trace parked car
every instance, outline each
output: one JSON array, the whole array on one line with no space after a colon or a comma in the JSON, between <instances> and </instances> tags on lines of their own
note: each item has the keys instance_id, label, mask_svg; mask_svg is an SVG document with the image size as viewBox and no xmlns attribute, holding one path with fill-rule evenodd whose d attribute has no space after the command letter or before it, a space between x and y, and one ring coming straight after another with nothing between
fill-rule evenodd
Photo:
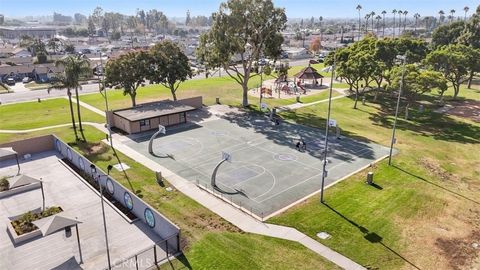
<instances>
[{"instance_id":1,"label":"parked car","mask_svg":"<svg viewBox=\"0 0 480 270\"><path fill-rule=\"evenodd\" d=\"M13 84L14 86L16 82L15 79L10 77L11 78L7 78L6 83L6 84L12 86Z\"/></svg>"},{"instance_id":2,"label":"parked car","mask_svg":"<svg viewBox=\"0 0 480 270\"><path fill-rule=\"evenodd\" d=\"M29 77L24 77L22 80L23 83L29 83L32 79Z\"/></svg>"}]
</instances>

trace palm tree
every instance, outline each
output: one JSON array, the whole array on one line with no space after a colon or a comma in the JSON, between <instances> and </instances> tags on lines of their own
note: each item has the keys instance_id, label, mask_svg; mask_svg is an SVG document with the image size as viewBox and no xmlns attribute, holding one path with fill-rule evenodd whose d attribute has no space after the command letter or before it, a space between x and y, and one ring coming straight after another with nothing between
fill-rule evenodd
<instances>
[{"instance_id":1,"label":"palm tree","mask_svg":"<svg viewBox=\"0 0 480 270\"><path fill-rule=\"evenodd\" d=\"M361 12L362 7L361 5L357 5L356 9L357 9L359 16L359 20L358 35L358 40L360 40L361 23L361 15L360 10Z\"/></svg>"},{"instance_id":2,"label":"palm tree","mask_svg":"<svg viewBox=\"0 0 480 270\"><path fill-rule=\"evenodd\" d=\"M323 16L320 16L319 19L320 35L320 39L322 43L323 41L323 32L322 28Z\"/></svg>"},{"instance_id":3,"label":"palm tree","mask_svg":"<svg viewBox=\"0 0 480 270\"><path fill-rule=\"evenodd\" d=\"M406 10L403 12L404 16L404 32L406 28L406 17L408 13L408 11Z\"/></svg>"},{"instance_id":4,"label":"palm tree","mask_svg":"<svg viewBox=\"0 0 480 270\"><path fill-rule=\"evenodd\" d=\"M451 9L450 12L450 23L452 21L454 17L454 13L457 12L453 9Z\"/></svg>"},{"instance_id":5,"label":"palm tree","mask_svg":"<svg viewBox=\"0 0 480 270\"><path fill-rule=\"evenodd\" d=\"M399 21L398 24L398 34L400 37L401 33L401 28L402 16L403 12L404 11L400 10L398 12L398 18L399 16L398 21Z\"/></svg>"},{"instance_id":6,"label":"palm tree","mask_svg":"<svg viewBox=\"0 0 480 270\"><path fill-rule=\"evenodd\" d=\"M368 21L370 17L370 13L369 13L365 15L366 22L365 23L365 31L367 34L368 30Z\"/></svg>"},{"instance_id":7,"label":"palm tree","mask_svg":"<svg viewBox=\"0 0 480 270\"><path fill-rule=\"evenodd\" d=\"M466 21L467 15L468 10L469 12L469 7L467 6L466 5L463 9L465 13L464 18L465 22Z\"/></svg>"},{"instance_id":8,"label":"palm tree","mask_svg":"<svg viewBox=\"0 0 480 270\"><path fill-rule=\"evenodd\" d=\"M397 12L397 10L395 9L392 11L393 15L393 28L392 26L393 33L393 37L395 37L395 16Z\"/></svg>"},{"instance_id":9,"label":"palm tree","mask_svg":"<svg viewBox=\"0 0 480 270\"><path fill-rule=\"evenodd\" d=\"M376 14L373 10L370 14L370 16L372 20L371 19L372 27L372 32L374 32L374 18L376 17L374 17Z\"/></svg>"},{"instance_id":10,"label":"palm tree","mask_svg":"<svg viewBox=\"0 0 480 270\"><path fill-rule=\"evenodd\" d=\"M74 89L76 95L77 111L79 126L80 133L82 134L82 138L85 142L85 136L83 132L81 117L80 104L78 90L81 86L79 82L81 76L86 76L91 72L89 59L79 56L70 55L56 61L55 64L56 67L63 67L64 71L61 80L52 87L58 89L67 89L67 93L69 98L71 115L72 115L72 121L75 132L76 139L78 140L78 137L76 133L75 121L73 113L73 108L71 98L71 90Z\"/></svg>"},{"instance_id":11,"label":"palm tree","mask_svg":"<svg viewBox=\"0 0 480 270\"><path fill-rule=\"evenodd\" d=\"M416 34L417 26L418 19L420 18L420 14L419 13L415 13L414 15L415 21L414 33Z\"/></svg>"},{"instance_id":12,"label":"palm tree","mask_svg":"<svg viewBox=\"0 0 480 270\"><path fill-rule=\"evenodd\" d=\"M385 16L387 12L384 10L381 12L383 18L382 33L382 37L386 36L385 35Z\"/></svg>"},{"instance_id":13,"label":"palm tree","mask_svg":"<svg viewBox=\"0 0 480 270\"><path fill-rule=\"evenodd\" d=\"M438 14L439 14L439 22L440 24L443 23L445 12L442 10L440 10Z\"/></svg>"},{"instance_id":14,"label":"palm tree","mask_svg":"<svg viewBox=\"0 0 480 270\"><path fill-rule=\"evenodd\" d=\"M379 15L378 14L375 18L377 21L376 26L377 30L376 31L378 35L380 24L380 20L383 18Z\"/></svg>"}]
</instances>

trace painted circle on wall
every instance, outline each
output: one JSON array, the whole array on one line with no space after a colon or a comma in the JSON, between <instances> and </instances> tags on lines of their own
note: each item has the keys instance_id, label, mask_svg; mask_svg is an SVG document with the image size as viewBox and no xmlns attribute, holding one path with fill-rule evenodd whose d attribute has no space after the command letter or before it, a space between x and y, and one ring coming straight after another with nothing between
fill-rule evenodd
<instances>
[{"instance_id":1,"label":"painted circle on wall","mask_svg":"<svg viewBox=\"0 0 480 270\"><path fill-rule=\"evenodd\" d=\"M61 144L59 140L57 139L55 143L55 144L57 151L61 152Z\"/></svg>"},{"instance_id":2,"label":"painted circle on wall","mask_svg":"<svg viewBox=\"0 0 480 270\"><path fill-rule=\"evenodd\" d=\"M144 212L144 215L147 225L152 228L155 227L155 218L153 213L151 209L147 208L146 208Z\"/></svg>"},{"instance_id":3,"label":"painted circle on wall","mask_svg":"<svg viewBox=\"0 0 480 270\"><path fill-rule=\"evenodd\" d=\"M72 153L70 148L67 148L67 156L70 161L72 161L73 158Z\"/></svg>"},{"instance_id":4,"label":"painted circle on wall","mask_svg":"<svg viewBox=\"0 0 480 270\"><path fill-rule=\"evenodd\" d=\"M79 166L81 170L85 171L85 165L82 157L78 157L79 161Z\"/></svg>"},{"instance_id":5,"label":"painted circle on wall","mask_svg":"<svg viewBox=\"0 0 480 270\"><path fill-rule=\"evenodd\" d=\"M133 208L133 201L130 194L127 192L125 192L124 195L124 202L126 207L130 210L134 209Z\"/></svg>"},{"instance_id":6,"label":"painted circle on wall","mask_svg":"<svg viewBox=\"0 0 480 270\"><path fill-rule=\"evenodd\" d=\"M106 187L108 192L113 195L114 193L114 186L113 182L109 177L106 182Z\"/></svg>"}]
</instances>

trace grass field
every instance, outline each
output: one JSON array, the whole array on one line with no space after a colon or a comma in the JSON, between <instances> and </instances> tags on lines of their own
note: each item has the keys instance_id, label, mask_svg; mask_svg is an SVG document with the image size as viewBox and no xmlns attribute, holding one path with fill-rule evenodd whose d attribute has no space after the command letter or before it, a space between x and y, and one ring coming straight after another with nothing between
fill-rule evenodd
<instances>
[{"instance_id":1,"label":"grass field","mask_svg":"<svg viewBox=\"0 0 480 270\"><path fill-rule=\"evenodd\" d=\"M320 204L318 196L268 221L294 227L312 237L322 230L330 233L333 238L321 242L360 263L376 269L472 269L479 266L478 251L471 247L471 239L479 239L480 227L476 221L480 220L479 204L480 170L478 166L480 149L480 123L430 112L433 106L422 113L412 110L410 120L399 119L396 146L401 152L393 158L393 166L388 166L387 161L383 161L368 170L374 172L376 187L365 185L366 170L327 190L325 205ZM333 101L332 118L336 119L345 134L386 145L390 143L394 102L387 100L382 101L386 106L371 103L354 110L352 100L345 98ZM285 118L304 124L323 127L327 109L325 103L282 114ZM460 97L480 100L480 91L462 89Z\"/></svg>"},{"instance_id":2,"label":"grass field","mask_svg":"<svg viewBox=\"0 0 480 270\"><path fill-rule=\"evenodd\" d=\"M117 157L132 168L125 173L112 170L111 175L142 198L175 223L180 226L182 233L181 243L184 250L184 256L162 267L162 269L300 269L339 269L334 265L298 243L241 232L241 231L206 208L174 189L171 193L165 190L169 185L167 181L163 188L156 183L155 173L119 152L115 155L111 148L99 141L105 138L105 134L87 125L85 132L88 143L76 143L71 128L59 128L28 133L20 135L6 134L0 134L0 143L31 137L54 133L82 153L89 159L104 170L110 164L118 163ZM96 151L90 152L93 147Z\"/></svg>"},{"instance_id":3,"label":"grass field","mask_svg":"<svg viewBox=\"0 0 480 270\"><path fill-rule=\"evenodd\" d=\"M181 84L177 92L178 99L201 95L205 105L211 105L215 103L217 97L219 97L222 104L237 106L241 105L242 96L241 87L232 79L228 77L211 77L207 79L190 80ZM159 85L148 85L137 90L137 103L142 103L164 99L171 98L171 92L166 88ZM119 109L131 106L131 101L129 96L124 96L122 90L108 90L108 96L109 106L113 109ZM81 96L81 100L97 108L104 109L105 104L103 97L99 94L90 94ZM270 107L286 105L296 103L295 98L281 100L271 99L265 99ZM249 80L249 88L258 87L260 83L260 77L256 76ZM321 94L309 96L307 100L310 102L322 99L326 97L322 92ZM289 71L290 77L297 73L304 67L298 66L294 66ZM259 103L259 98L249 96L249 100L250 104L255 105ZM323 64L311 65L319 71L323 68ZM265 80L274 77L266 77Z\"/></svg>"},{"instance_id":4,"label":"grass field","mask_svg":"<svg viewBox=\"0 0 480 270\"><path fill-rule=\"evenodd\" d=\"M60 98L56 99L43 100L42 102L30 102L0 105L0 114L1 118L0 125L0 129L14 129L16 130L31 129L48 126L71 123L71 119L69 107L67 99ZM82 121L95 122L104 122L105 118L93 112L82 108ZM74 109L76 114L76 106L74 103Z\"/></svg>"}]
</instances>

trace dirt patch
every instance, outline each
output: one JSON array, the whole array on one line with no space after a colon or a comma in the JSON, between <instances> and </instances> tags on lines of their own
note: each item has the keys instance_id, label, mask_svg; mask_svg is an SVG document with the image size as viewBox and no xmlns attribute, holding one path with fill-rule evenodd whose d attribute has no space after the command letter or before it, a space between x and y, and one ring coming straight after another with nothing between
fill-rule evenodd
<instances>
[{"instance_id":1,"label":"dirt patch","mask_svg":"<svg viewBox=\"0 0 480 270\"><path fill-rule=\"evenodd\" d=\"M447 114L461 117L466 118L467 118L476 122L480 123L480 101L472 100L464 100L466 101L462 101L452 102L451 105L455 107L449 110L448 110Z\"/></svg>"},{"instance_id":2,"label":"dirt patch","mask_svg":"<svg viewBox=\"0 0 480 270\"><path fill-rule=\"evenodd\" d=\"M421 158L420 161L421 165L436 177L443 181L453 181L457 180L458 177L451 173L443 169L439 164L434 161L430 159L425 158Z\"/></svg>"},{"instance_id":3,"label":"dirt patch","mask_svg":"<svg viewBox=\"0 0 480 270\"><path fill-rule=\"evenodd\" d=\"M448 258L450 267L453 269L468 269L471 264L480 254L480 230L472 232L469 236L462 238L456 238L450 239L438 238L436 241L436 246L440 248L444 256Z\"/></svg>"}]
</instances>

